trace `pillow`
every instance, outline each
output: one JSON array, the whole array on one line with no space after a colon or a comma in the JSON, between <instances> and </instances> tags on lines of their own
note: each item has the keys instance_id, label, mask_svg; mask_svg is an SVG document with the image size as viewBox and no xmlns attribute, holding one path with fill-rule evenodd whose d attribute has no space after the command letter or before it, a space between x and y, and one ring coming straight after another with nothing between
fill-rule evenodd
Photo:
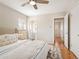
<instances>
[{"instance_id":1,"label":"pillow","mask_svg":"<svg viewBox=\"0 0 79 59\"><path fill-rule=\"evenodd\" d=\"M8 41L6 41L3 39L4 40L0 40L0 47L3 46L10 44L10 42Z\"/></svg>"},{"instance_id":2,"label":"pillow","mask_svg":"<svg viewBox=\"0 0 79 59\"><path fill-rule=\"evenodd\" d=\"M18 38L19 40L23 40L26 39L26 36L22 34L18 34Z\"/></svg>"},{"instance_id":3,"label":"pillow","mask_svg":"<svg viewBox=\"0 0 79 59\"><path fill-rule=\"evenodd\" d=\"M0 35L0 47L3 46L10 44L8 43L10 42L5 39L5 35Z\"/></svg>"},{"instance_id":4,"label":"pillow","mask_svg":"<svg viewBox=\"0 0 79 59\"><path fill-rule=\"evenodd\" d=\"M27 39L27 32L23 30L19 30L18 33L18 39L22 40Z\"/></svg>"},{"instance_id":5,"label":"pillow","mask_svg":"<svg viewBox=\"0 0 79 59\"><path fill-rule=\"evenodd\" d=\"M12 43L17 41L18 39L17 35L13 34L5 34L5 39L10 42Z\"/></svg>"},{"instance_id":6,"label":"pillow","mask_svg":"<svg viewBox=\"0 0 79 59\"><path fill-rule=\"evenodd\" d=\"M3 46L14 43L15 42L18 40L17 36L14 34L4 34L6 35L1 35L0 38L0 46Z\"/></svg>"}]
</instances>

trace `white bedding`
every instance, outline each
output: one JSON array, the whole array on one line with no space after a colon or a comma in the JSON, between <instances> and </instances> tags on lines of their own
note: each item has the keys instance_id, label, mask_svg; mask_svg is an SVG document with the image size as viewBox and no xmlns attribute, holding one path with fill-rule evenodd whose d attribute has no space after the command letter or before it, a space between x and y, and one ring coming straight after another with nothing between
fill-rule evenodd
<instances>
[{"instance_id":1,"label":"white bedding","mask_svg":"<svg viewBox=\"0 0 79 59\"><path fill-rule=\"evenodd\" d=\"M6 48L4 47L1 48L1 47L0 46L0 51L2 51L2 52L7 50L7 52L6 53L2 53L0 56L0 59L36 59L34 58L38 56L36 55L40 55L39 54L46 44L44 41L35 40L35 41L26 40L26 41L14 44L15 45L7 46L8 48L4 50L2 48L3 48ZM42 55L41 54L41 56L42 56ZM46 57L46 56L45 55L45 57Z\"/></svg>"},{"instance_id":2,"label":"white bedding","mask_svg":"<svg viewBox=\"0 0 79 59\"><path fill-rule=\"evenodd\" d=\"M5 53L6 53L14 48L15 48L24 43L26 40L18 40L17 42L12 44L0 47L0 55L4 54Z\"/></svg>"}]
</instances>

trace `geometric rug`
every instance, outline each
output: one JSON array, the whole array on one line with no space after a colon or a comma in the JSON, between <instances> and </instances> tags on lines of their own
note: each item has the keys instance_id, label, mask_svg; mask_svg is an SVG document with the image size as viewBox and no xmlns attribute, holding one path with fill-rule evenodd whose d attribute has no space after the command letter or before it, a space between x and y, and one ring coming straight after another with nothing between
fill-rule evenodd
<instances>
[{"instance_id":1,"label":"geometric rug","mask_svg":"<svg viewBox=\"0 0 79 59\"><path fill-rule=\"evenodd\" d=\"M52 46L52 47L48 52L47 59L62 59L60 51L56 46Z\"/></svg>"}]
</instances>

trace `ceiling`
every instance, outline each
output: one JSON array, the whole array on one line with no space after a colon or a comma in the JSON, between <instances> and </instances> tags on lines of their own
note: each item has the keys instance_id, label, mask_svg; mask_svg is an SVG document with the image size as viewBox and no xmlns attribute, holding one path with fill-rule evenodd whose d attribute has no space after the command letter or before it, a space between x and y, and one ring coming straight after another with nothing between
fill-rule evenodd
<instances>
[{"instance_id":1,"label":"ceiling","mask_svg":"<svg viewBox=\"0 0 79 59\"><path fill-rule=\"evenodd\" d=\"M20 6L25 2L29 0L0 0L0 4L1 3L8 6L9 7L14 9L28 16L32 16L44 14L51 13L63 12L63 11L67 12L68 11L72 8L76 6L79 2L79 0L49 0L49 4L44 5L46 4L37 4L38 8L36 11L33 7L34 6L28 5L27 5L24 7Z\"/></svg>"}]
</instances>

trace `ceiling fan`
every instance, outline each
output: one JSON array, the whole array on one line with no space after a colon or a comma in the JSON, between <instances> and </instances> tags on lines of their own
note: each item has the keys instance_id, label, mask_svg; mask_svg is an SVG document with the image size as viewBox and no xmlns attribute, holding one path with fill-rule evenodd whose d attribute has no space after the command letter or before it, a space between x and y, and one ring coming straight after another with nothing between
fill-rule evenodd
<instances>
[{"instance_id":1,"label":"ceiling fan","mask_svg":"<svg viewBox=\"0 0 79 59\"><path fill-rule=\"evenodd\" d=\"M48 4L50 2L47 0L29 0L29 1L22 4L22 8L23 7L28 4L32 5L34 8L34 9L38 9L37 4L37 3L44 4Z\"/></svg>"}]
</instances>

